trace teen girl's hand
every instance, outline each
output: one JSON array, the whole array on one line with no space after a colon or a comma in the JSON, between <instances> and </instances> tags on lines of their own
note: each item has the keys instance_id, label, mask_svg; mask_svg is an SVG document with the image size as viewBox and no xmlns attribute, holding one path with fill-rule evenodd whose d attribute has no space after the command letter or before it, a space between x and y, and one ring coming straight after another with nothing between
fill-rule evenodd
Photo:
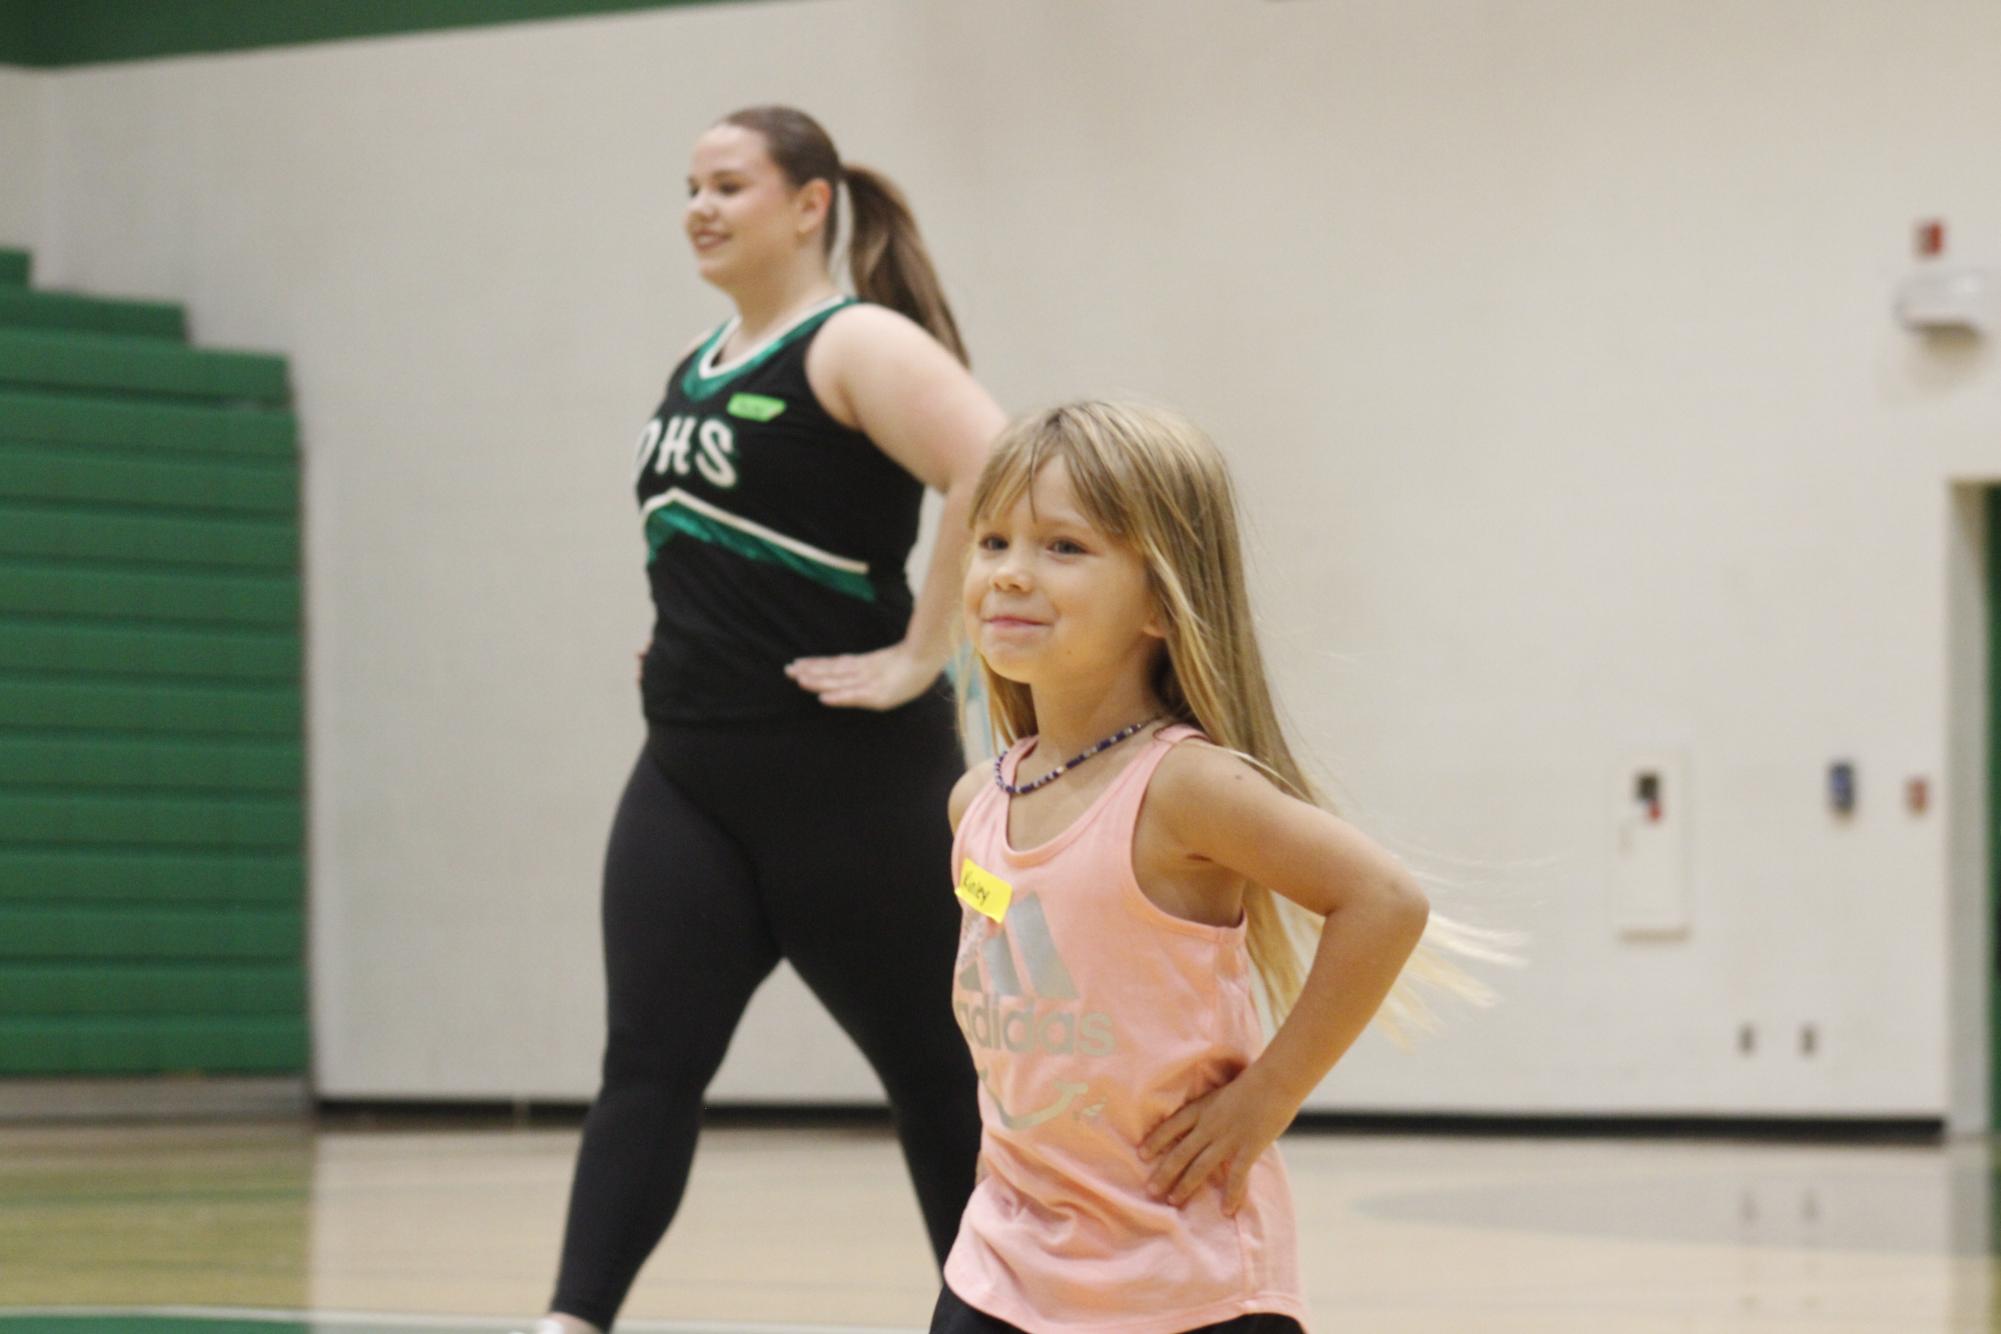
<instances>
[{"instance_id":1,"label":"teen girl's hand","mask_svg":"<svg viewBox=\"0 0 2001 1334\"><path fill-rule=\"evenodd\" d=\"M1246 1196L1251 1167L1292 1121L1298 1107L1277 1091L1265 1087L1254 1066L1231 1081L1189 1102L1159 1125L1139 1146L1141 1159L1155 1163L1147 1185L1152 1194L1179 1207L1187 1203L1204 1184L1220 1176L1225 1214L1234 1214Z\"/></svg>"},{"instance_id":2,"label":"teen girl's hand","mask_svg":"<svg viewBox=\"0 0 2001 1334\"><path fill-rule=\"evenodd\" d=\"M870 653L797 659L785 667L785 674L801 687L818 695L823 705L881 710L893 709L919 696L935 682L941 669L937 663L902 642Z\"/></svg>"}]
</instances>

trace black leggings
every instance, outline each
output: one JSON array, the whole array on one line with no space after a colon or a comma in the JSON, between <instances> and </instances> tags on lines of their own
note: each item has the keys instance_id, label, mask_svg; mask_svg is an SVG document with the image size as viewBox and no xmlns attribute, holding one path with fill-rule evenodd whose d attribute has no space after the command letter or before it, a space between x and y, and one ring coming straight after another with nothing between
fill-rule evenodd
<instances>
[{"instance_id":1,"label":"black leggings","mask_svg":"<svg viewBox=\"0 0 2001 1334\"><path fill-rule=\"evenodd\" d=\"M943 1287L932 1317L929 1334L1025 1334L1019 1328L968 1305L947 1287ZM1300 1334L1301 1326L1292 1317L1276 1313L1255 1313L1234 1318L1228 1321L1199 1327L1189 1334Z\"/></svg>"},{"instance_id":2,"label":"black leggings","mask_svg":"<svg viewBox=\"0 0 2001 1334\"><path fill-rule=\"evenodd\" d=\"M584 1125L553 1309L609 1329L642 1263L659 1242L679 1206L692 1161L704 1095L752 994L781 958L787 959L868 1059L885 1087L934 1253L943 1264L974 1182L980 1132L972 1064L948 1002L960 912L952 892L946 798L963 766L948 698L933 693L888 714L831 708L801 720L743 726L656 728L632 773L613 823L604 876L603 927L610 1023L600 1089Z\"/></svg>"}]
</instances>

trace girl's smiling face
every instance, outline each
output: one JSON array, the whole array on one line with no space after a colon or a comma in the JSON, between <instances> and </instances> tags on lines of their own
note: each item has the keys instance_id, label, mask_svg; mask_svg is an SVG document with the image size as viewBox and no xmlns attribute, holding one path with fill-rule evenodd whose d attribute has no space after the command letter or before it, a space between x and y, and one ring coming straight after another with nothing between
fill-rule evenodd
<instances>
[{"instance_id":1,"label":"girl's smiling face","mask_svg":"<svg viewBox=\"0 0 2001 1334\"><path fill-rule=\"evenodd\" d=\"M684 226L702 278L722 285L786 259L820 218L825 190L796 189L770 155L764 137L755 131L726 123L709 128L695 143L689 168Z\"/></svg>"},{"instance_id":2,"label":"girl's smiling face","mask_svg":"<svg viewBox=\"0 0 2001 1334\"><path fill-rule=\"evenodd\" d=\"M1003 678L1029 685L1085 686L1132 672L1143 679L1164 639L1145 562L1137 552L1095 526L1076 501L1064 461L1055 458L1040 469L1025 492L1004 511L977 516L963 594L968 637L989 667Z\"/></svg>"}]
</instances>

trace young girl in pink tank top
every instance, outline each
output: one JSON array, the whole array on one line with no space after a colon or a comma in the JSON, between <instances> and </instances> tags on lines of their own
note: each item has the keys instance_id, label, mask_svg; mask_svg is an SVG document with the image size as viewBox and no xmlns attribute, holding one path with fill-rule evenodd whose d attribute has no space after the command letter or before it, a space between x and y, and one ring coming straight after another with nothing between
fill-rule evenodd
<instances>
[{"instance_id":1,"label":"young girl in pink tank top","mask_svg":"<svg viewBox=\"0 0 2001 1334\"><path fill-rule=\"evenodd\" d=\"M1319 804L1278 728L1248 609L1229 476L1215 447L1185 420L1158 410L1087 401L1027 417L999 439L976 493L964 611L1005 755L968 773L953 791L954 873L965 908L952 1000L979 1074L984 1127L979 1181L945 1268L933 1334L1018 1330L1111 1334L1297 1330L1307 1321L1286 1175L1273 1141L1378 1010L1427 927L1427 900L1397 860ZM1256 994L1279 1026L1265 1043Z\"/></svg>"}]
</instances>

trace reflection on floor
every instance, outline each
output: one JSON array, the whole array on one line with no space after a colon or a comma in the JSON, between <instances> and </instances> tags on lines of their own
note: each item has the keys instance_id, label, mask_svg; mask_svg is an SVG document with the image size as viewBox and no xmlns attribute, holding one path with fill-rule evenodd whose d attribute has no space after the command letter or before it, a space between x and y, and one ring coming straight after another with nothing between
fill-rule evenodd
<instances>
[{"instance_id":1,"label":"reflection on floor","mask_svg":"<svg viewBox=\"0 0 2001 1334\"><path fill-rule=\"evenodd\" d=\"M1283 1148L1294 1178L1309 1293L1321 1327L1374 1333L1639 1334L1654 1331L1877 1331L1900 1334L2001 1329L1995 1268L1994 1163L1990 1145L1856 1146L1293 1134ZM528 1324L546 1300L575 1140L575 1130L390 1130L228 1126L0 1128L0 1334L385 1334L386 1330L496 1334ZM880 1129L719 1128L705 1137L681 1220L636 1286L622 1331L921 1329L937 1284L894 1142Z\"/></svg>"}]
</instances>

